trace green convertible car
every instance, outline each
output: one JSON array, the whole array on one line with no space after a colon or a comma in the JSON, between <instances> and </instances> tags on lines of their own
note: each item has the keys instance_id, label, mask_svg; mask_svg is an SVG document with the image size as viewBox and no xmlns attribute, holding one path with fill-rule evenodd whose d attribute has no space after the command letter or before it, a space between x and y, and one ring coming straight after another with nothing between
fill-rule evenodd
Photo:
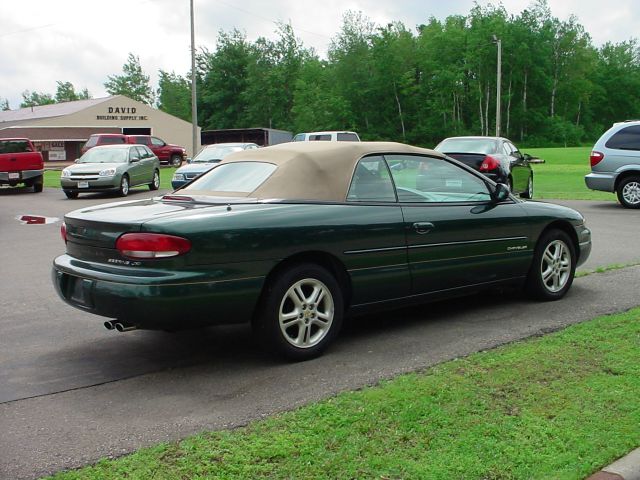
<instances>
[{"instance_id":1,"label":"green convertible car","mask_svg":"<svg viewBox=\"0 0 640 480\"><path fill-rule=\"evenodd\" d=\"M521 201L510 194L506 185L495 183L474 170L435 151L394 143L300 142L235 153L188 186L162 197L83 208L66 215L62 231L67 253L54 259L53 280L61 298L76 308L112 319L105 322L106 328L124 331L137 328L171 330L216 324L250 322L258 339L273 351L292 359L302 360L319 355L337 335L345 314L353 314L461 295L504 284L522 285L528 294L537 299L555 300L564 296L572 284L576 266L588 259L592 237L581 214L571 209L546 203Z\"/></svg>"}]
</instances>

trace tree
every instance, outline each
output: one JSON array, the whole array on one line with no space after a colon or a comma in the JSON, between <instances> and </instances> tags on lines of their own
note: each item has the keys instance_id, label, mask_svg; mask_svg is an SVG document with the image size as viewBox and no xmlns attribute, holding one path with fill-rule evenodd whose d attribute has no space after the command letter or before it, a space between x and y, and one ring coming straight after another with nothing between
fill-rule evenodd
<instances>
[{"instance_id":1,"label":"tree","mask_svg":"<svg viewBox=\"0 0 640 480\"><path fill-rule=\"evenodd\" d=\"M11 110L10 109L9 103L8 99L4 98L0 98L0 110L5 111Z\"/></svg>"},{"instance_id":2,"label":"tree","mask_svg":"<svg viewBox=\"0 0 640 480\"><path fill-rule=\"evenodd\" d=\"M129 53L128 60L123 66L123 75L118 75L108 76L108 80L103 84L110 95L124 95L134 100L139 101L148 105L152 105L154 101L154 94L149 82L149 76L143 74L139 58L132 53Z\"/></svg>"},{"instance_id":3,"label":"tree","mask_svg":"<svg viewBox=\"0 0 640 480\"><path fill-rule=\"evenodd\" d=\"M174 73L170 73L160 70L159 73L158 104L158 108L163 111L170 114L187 121L191 122L191 86L190 81L183 77Z\"/></svg>"},{"instance_id":4,"label":"tree","mask_svg":"<svg viewBox=\"0 0 640 480\"><path fill-rule=\"evenodd\" d=\"M55 104L56 102L52 95L46 93L32 92L25 90L22 94L23 100L21 104L20 103L20 108L25 108L44 105Z\"/></svg>"},{"instance_id":5,"label":"tree","mask_svg":"<svg viewBox=\"0 0 640 480\"><path fill-rule=\"evenodd\" d=\"M55 97L56 102L59 103L67 102L71 101L84 100L91 98L89 93L86 88L79 92L76 92L74 87L72 83L67 81L68 82L57 81L57 89Z\"/></svg>"}]
</instances>

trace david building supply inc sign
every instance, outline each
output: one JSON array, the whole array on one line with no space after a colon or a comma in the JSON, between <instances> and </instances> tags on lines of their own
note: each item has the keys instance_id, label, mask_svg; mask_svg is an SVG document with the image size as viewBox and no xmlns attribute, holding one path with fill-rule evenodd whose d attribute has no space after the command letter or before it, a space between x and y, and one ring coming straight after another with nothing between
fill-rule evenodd
<instances>
[{"instance_id":1,"label":"david building supply inc sign","mask_svg":"<svg viewBox=\"0 0 640 480\"><path fill-rule=\"evenodd\" d=\"M149 116L145 115L137 115L137 107L107 107L107 115L97 115L96 118L98 120L127 121L147 121Z\"/></svg>"}]
</instances>

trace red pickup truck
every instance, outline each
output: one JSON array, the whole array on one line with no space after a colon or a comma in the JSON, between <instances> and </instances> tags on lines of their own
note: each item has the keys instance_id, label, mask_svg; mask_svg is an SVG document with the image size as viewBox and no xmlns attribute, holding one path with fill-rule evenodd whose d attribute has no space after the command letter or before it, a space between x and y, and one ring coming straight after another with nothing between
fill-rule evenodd
<instances>
[{"instance_id":1,"label":"red pickup truck","mask_svg":"<svg viewBox=\"0 0 640 480\"><path fill-rule=\"evenodd\" d=\"M177 145L169 144L157 137L148 135L101 134L92 134L81 150L81 155L94 146L112 144L140 144L148 146L154 153L162 163L167 163L178 168L186 157L186 149Z\"/></svg>"},{"instance_id":2,"label":"red pickup truck","mask_svg":"<svg viewBox=\"0 0 640 480\"><path fill-rule=\"evenodd\" d=\"M25 138L0 138L0 185L5 184L12 186L23 184L28 187L33 187L34 192L42 192L43 188L43 178L44 166L42 154L36 151L31 141Z\"/></svg>"}]
</instances>

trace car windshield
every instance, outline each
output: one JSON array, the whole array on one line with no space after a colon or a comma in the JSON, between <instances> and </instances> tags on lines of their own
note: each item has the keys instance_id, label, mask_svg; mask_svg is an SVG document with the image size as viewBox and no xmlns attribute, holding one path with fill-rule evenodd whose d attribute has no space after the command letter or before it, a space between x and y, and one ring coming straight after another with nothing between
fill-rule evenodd
<instances>
[{"instance_id":1,"label":"car windshield","mask_svg":"<svg viewBox=\"0 0 640 480\"><path fill-rule=\"evenodd\" d=\"M101 149L100 147L96 147L85 153L78 161L78 163L127 163L129 156L129 148L109 148Z\"/></svg>"},{"instance_id":2,"label":"car windshield","mask_svg":"<svg viewBox=\"0 0 640 480\"><path fill-rule=\"evenodd\" d=\"M231 192L248 193L252 192L260 186L277 168L274 164L263 162L235 162L231 163L224 163L214 168L184 188L183 190L190 191L199 191L204 194L207 192Z\"/></svg>"},{"instance_id":3,"label":"car windshield","mask_svg":"<svg viewBox=\"0 0 640 480\"><path fill-rule=\"evenodd\" d=\"M443 141L434 149L437 151L447 153L476 153L487 154L496 152L498 142L494 139L470 138L450 138Z\"/></svg>"},{"instance_id":4,"label":"car windshield","mask_svg":"<svg viewBox=\"0 0 640 480\"><path fill-rule=\"evenodd\" d=\"M192 163L209 163L219 161L229 154L235 152L244 150L241 146L227 146L223 147L214 147L206 148L201 151L193 158Z\"/></svg>"}]
</instances>

